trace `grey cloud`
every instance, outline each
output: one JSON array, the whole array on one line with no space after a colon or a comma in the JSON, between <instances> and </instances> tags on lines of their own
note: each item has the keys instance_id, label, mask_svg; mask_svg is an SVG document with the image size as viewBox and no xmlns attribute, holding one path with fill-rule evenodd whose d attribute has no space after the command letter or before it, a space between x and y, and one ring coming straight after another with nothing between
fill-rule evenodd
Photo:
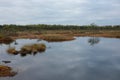
<instances>
[{"instance_id":1,"label":"grey cloud","mask_svg":"<svg viewBox=\"0 0 120 80\"><path fill-rule=\"evenodd\" d=\"M118 0L99 0L11 0L3 0L5 1L0 1L0 24L41 24L39 23L48 24L85 24L96 23L100 25L109 24L120 24L120 5L120 1Z\"/></svg>"}]
</instances>

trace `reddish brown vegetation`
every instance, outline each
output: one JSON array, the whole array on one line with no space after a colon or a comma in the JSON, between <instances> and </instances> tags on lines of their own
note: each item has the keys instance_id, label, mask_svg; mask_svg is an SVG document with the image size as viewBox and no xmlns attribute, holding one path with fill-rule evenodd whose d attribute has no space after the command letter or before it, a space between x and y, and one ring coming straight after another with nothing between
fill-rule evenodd
<instances>
[{"instance_id":1,"label":"reddish brown vegetation","mask_svg":"<svg viewBox=\"0 0 120 80\"><path fill-rule=\"evenodd\" d=\"M0 65L0 77L11 77L16 75L17 73L18 72L13 72L11 67Z\"/></svg>"}]
</instances>

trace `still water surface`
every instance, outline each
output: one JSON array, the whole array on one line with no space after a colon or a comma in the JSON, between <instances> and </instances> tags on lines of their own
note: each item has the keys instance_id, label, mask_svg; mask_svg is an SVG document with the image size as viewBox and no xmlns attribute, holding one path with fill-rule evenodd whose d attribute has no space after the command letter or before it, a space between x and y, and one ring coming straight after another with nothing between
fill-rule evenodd
<instances>
[{"instance_id":1,"label":"still water surface","mask_svg":"<svg viewBox=\"0 0 120 80\"><path fill-rule=\"evenodd\" d=\"M2 44L0 46L0 65L6 65L12 67L15 72L16 70L17 74L15 76L11 77L0 77L0 80L120 80L120 39L108 38L104 38L84 37L78 37L80 38L76 38L76 40L63 42L51 42L49 43L45 41L40 41L36 39L19 39L12 43L8 45ZM29 55L29 54L25 56L17 55L11 55L6 52L6 50L10 47L14 47L19 50L23 45L28 44L32 44L34 43L45 43L47 47L46 51L42 53L38 53L33 55ZM11 63L6 64L1 61L6 60L11 61ZM14 44L17 43L16 45Z\"/></svg>"}]
</instances>

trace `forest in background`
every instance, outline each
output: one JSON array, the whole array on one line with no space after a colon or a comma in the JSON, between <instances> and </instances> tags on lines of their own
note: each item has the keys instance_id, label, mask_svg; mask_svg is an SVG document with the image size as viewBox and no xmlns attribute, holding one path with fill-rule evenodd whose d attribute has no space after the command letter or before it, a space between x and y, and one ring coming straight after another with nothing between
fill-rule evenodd
<instances>
[{"instance_id":1,"label":"forest in background","mask_svg":"<svg viewBox=\"0 0 120 80\"><path fill-rule=\"evenodd\" d=\"M120 25L113 25L99 26L93 23L89 25L77 26L79 25L50 25L44 24L28 25L16 25L12 24L8 25L7 24L3 25L0 25L0 41L1 43L8 40L8 37L15 40L15 39L24 38L28 38L33 39L34 37L34 39L38 38L36 39L42 39L48 41L65 41L72 40L76 39L73 37L82 37L86 36L91 37L103 37L116 38L120 38Z\"/></svg>"},{"instance_id":2,"label":"forest in background","mask_svg":"<svg viewBox=\"0 0 120 80\"><path fill-rule=\"evenodd\" d=\"M11 25L3 24L5 25L0 25L0 32L5 31L33 31L48 30L120 30L120 25L113 25L99 26L95 24L85 25L81 26L77 25L51 25L43 24L29 25L19 25L9 24Z\"/></svg>"}]
</instances>

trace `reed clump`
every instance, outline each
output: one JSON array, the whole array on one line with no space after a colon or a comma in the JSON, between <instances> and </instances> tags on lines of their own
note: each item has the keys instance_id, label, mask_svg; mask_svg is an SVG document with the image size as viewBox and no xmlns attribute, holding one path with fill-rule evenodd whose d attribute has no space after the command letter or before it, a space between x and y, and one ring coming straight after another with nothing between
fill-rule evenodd
<instances>
[{"instance_id":1,"label":"reed clump","mask_svg":"<svg viewBox=\"0 0 120 80\"><path fill-rule=\"evenodd\" d=\"M18 53L22 55L30 54L40 52L44 52L46 49L46 45L42 43L40 44L35 44L29 45L25 45L18 51L14 49L16 48L9 48L7 51L8 53L13 54L18 54Z\"/></svg>"},{"instance_id":2,"label":"reed clump","mask_svg":"<svg viewBox=\"0 0 120 80\"><path fill-rule=\"evenodd\" d=\"M46 45L41 43L42 44L38 44L26 45L23 46L20 51L22 53L32 53L41 52L45 51L46 47Z\"/></svg>"},{"instance_id":3,"label":"reed clump","mask_svg":"<svg viewBox=\"0 0 120 80\"><path fill-rule=\"evenodd\" d=\"M74 37L72 36L59 34L44 34L46 35L42 35L41 39L45 40L49 42L54 42L67 41L74 40Z\"/></svg>"},{"instance_id":4,"label":"reed clump","mask_svg":"<svg viewBox=\"0 0 120 80\"><path fill-rule=\"evenodd\" d=\"M14 49L16 48L9 48L7 51L8 53L13 54L18 54L20 52Z\"/></svg>"},{"instance_id":5,"label":"reed clump","mask_svg":"<svg viewBox=\"0 0 120 80\"><path fill-rule=\"evenodd\" d=\"M13 72L11 67L5 66L4 65L0 65L0 77L11 77L16 75L17 73L18 72Z\"/></svg>"}]
</instances>

